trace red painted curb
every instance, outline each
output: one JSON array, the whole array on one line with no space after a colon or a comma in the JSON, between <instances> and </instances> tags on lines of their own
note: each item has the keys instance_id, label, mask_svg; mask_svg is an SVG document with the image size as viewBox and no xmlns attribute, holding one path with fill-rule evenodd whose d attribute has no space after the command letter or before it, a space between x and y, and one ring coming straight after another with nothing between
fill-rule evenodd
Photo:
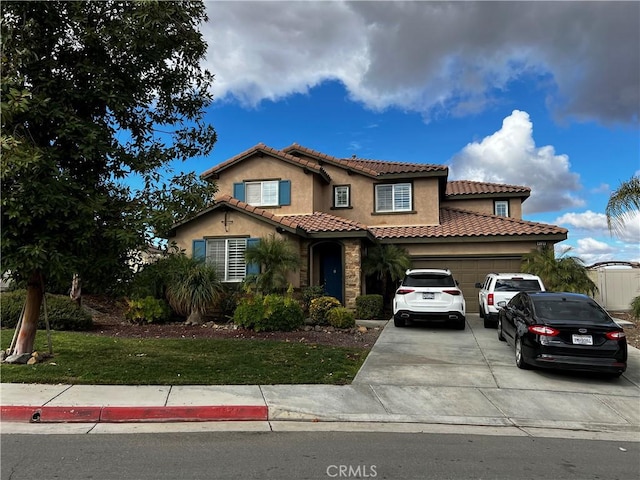
<instances>
[{"instance_id":1,"label":"red painted curb","mask_svg":"<svg viewBox=\"0 0 640 480\"><path fill-rule=\"evenodd\" d=\"M3 406L0 410L0 420L12 422L39 422L43 423L52 422L77 422L94 423L99 421L102 407L55 407L51 406L47 407L21 406Z\"/></svg>"},{"instance_id":2,"label":"red painted curb","mask_svg":"<svg viewBox=\"0 0 640 480\"><path fill-rule=\"evenodd\" d=\"M264 406L193 406L139 407L97 406L93 407L15 406L1 406L0 411L0 421L9 422L58 423L82 422L87 423L162 422L232 421L268 421L268 407Z\"/></svg>"},{"instance_id":3,"label":"red painted curb","mask_svg":"<svg viewBox=\"0 0 640 480\"><path fill-rule=\"evenodd\" d=\"M179 406L157 407L107 407L103 408L100 422L163 422L186 421L246 421L250 420L263 421L268 420L268 408L264 406Z\"/></svg>"}]
</instances>

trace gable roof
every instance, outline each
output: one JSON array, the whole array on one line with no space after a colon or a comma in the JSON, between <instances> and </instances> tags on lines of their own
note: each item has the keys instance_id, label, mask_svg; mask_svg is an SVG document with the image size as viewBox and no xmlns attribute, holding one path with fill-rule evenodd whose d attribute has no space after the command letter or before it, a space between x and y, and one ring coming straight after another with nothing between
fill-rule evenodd
<instances>
[{"instance_id":1,"label":"gable roof","mask_svg":"<svg viewBox=\"0 0 640 480\"><path fill-rule=\"evenodd\" d=\"M396 240L421 238L426 239L431 238L435 239L451 237L468 237L472 238L485 237L518 237L546 235L556 236L560 239L566 238L567 230L554 225L532 222L510 218L474 212L444 206L440 211L440 224L428 226L392 226L368 227L377 239L392 239Z\"/></svg>"},{"instance_id":2,"label":"gable roof","mask_svg":"<svg viewBox=\"0 0 640 480\"><path fill-rule=\"evenodd\" d=\"M300 236L317 238L328 237L334 238L357 237L365 237L382 241L389 240L396 242L434 239L451 238L479 238L486 237L488 241L495 240L495 237L502 237L506 240L534 236L544 236L559 240L565 240L568 230L554 225L518 220L512 218L478 213L450 207L440 208L440 225L388 226L368 226L358 222L322 212L315 212L311 214L277 215L268 210L253 206L225 194L217 198L214 205L200 212L196 217L200 216L222 207L231 208ZM174 225L173 230L195 218L195 216Z\"/></svg>"},{"instance_id":3,"label":"gable roof","mask_svg":"<svg viewBox=\"0 0 640 480\"><path fill-rule=\"evenodd\" d=\"M321 163L324 162L355 172L371 177L406 176L446 176L448 173L448 167L441 165L419 163L399 162L351 158L340 158L331 156L294 143L288 147L284 148L282 151L292 155L301 154L312 158Z\"/></svg>"},{"instance_id":4,"label":"gable roof","mask_svg":"<svg viewBox=\"0 0 640 480\"><path fill-rule=\"evenodd\" d=\"M451 197L462 197L467 198L480 197L488 195L502 194L505 196L522 196L529 197L531 191L530 187L513 185L462 180L452 181L447 182L445 195L450 199L455 199Z\"/></svg>"},{"instance_id":5,"label":"gable roof","mask_svg":"<svg viewBox=\"0 0 640 480\"><path fill-rule=\"evenodd\" d=\"M260 143L207 170L201 174L201 179L217 178L221 172L242 161L257 154L266 155L294 165L320 175L326 182L330 182L330 178L326 171L317 162L291 155L279 150L269 147L262 143Z\"/></svg>"}]
</instances>

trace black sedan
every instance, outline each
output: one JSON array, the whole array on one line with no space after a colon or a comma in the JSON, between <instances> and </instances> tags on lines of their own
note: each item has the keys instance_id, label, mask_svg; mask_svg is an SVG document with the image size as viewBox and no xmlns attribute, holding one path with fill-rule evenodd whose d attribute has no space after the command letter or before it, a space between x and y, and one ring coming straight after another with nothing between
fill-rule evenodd
<instances>
[{"instance_id":1,"label":"black sedan","mask_svg":"<svg viewBox=\"0 0 640 480\"><path fill-rule=\"evenodd\" d=\"M605 310L587 295L568 293L538 292L521 292L512 298L507 305L503 304L498 316L498 338L514 347L516 365L520 368L540 367L610 373L615 376L619 376L626 370L627 354L627 345L624 331L608 314Z\"/></svg>"}]
</instances>

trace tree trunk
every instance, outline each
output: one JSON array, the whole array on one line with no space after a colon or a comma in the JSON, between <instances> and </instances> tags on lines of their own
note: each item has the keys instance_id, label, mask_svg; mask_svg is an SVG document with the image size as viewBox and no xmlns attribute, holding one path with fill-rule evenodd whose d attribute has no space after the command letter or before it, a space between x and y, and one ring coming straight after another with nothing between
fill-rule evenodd
<instances>
[{"instance_id":1,"label":"tree trunk","mask_svg":"<svg viewBox=\"0 0 640 480\"><path fill-rule=\"evenodd\" d=\"M36 270L32 273L27 285L26 303L18 336L14 353L18 355L28 353L32 353L36 335L43 295L42 286L42 276L40 271Z\"/></svg>"},{"instance_id":2,"label":"tree trunk","mask_svg":"<svg viewBox=\"0 0 640 480\"><path fill-rule=\"evenodd\" d=\"M73 301L80 307L82 306L81 287L81 281L79 276L76 272L73 276L72 284L70 293L70 297L72 301Z\"/></svg>"}]
</instances>

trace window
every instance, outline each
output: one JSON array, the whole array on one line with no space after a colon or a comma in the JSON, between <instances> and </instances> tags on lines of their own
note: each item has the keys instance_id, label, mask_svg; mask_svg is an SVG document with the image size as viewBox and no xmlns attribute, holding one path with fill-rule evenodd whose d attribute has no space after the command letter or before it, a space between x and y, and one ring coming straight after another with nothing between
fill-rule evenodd
<instances>
[{"instance_id":1,"label":"window","mask_svg":"<svg viewBox=\"0 0 640 480\"><path fill-rule=\"evenodd\" d=\"M221 280L227 282L238 282L244 280L246 273L246 265L244 255L247 243L247 239L243 238L231 238L227 239L210 239L206 240L206 261L214 266L219 275Z\"/></svg>"},{"instance_id":2,"label":"window","mask_svg":"<svg viewBox=\"0 0 640 480\"><path fill-rule=\"evenodd\" d=\"M344 208L350 206L350 189L349 185L343 185L334 187L334 208Z\"/></svg>"},{"instance_id":3,"label":"window","mask_svg":"<svg viewBox=\"0 0 640 480\"><path fill-rule=\"evenodd\" d=\"M494 214L498 216L507 217L509 216L509 202L507 201L495 201L494 204Z\"/></svg>"},{"instance_id":4,"label":"window","mask_svg":"<svg viewBox=\"0 0 640 480\"><path fill-rule=\"evenodd\" d=\"M407 183L398 184L375 185L375 207L376 212L388 212L409 211L412 209L411 200L411 184Z\"/></svg>"},{"instance_id":5,"label":"window","mask_svg":"<svg viewBox=\"0 0 640 480\"><path fill-rule=\"evenodd\" d=\"M245 187L246 203L256 206L271 206L278 205L278 197L279 199L278 191L279 181L263 181L261 182L246 182Z\"/></svg>"}]
</instances>

